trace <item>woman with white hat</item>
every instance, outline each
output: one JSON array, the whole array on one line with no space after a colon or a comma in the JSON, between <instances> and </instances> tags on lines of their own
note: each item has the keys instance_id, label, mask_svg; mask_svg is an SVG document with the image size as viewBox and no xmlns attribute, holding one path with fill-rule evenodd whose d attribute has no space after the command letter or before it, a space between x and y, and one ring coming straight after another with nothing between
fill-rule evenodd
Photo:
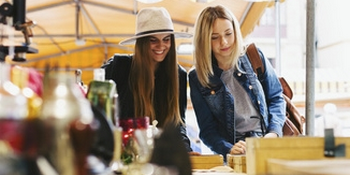
<instances>
[{"instance_id":1,"label":"woman with white hat","mask_svg":"<svg viewBox=\"0 0 350 175\"><path fill-rule=\"evenodd\" d=\"M180 130L186 149L191 153L190 142L187 136L185 125L185 112L187 105L187 74L186 70L177 64L175 44L175 37L190 37L193 35L186 33L174 32L173 24L170 16L166 9L161 7L153 7L140 10L136 19L136 31L135 36L124 40L119 43L121 45L135 44L135 50L133 55L126 55L116 54L101 68L105 68L106 74L105 78L114 80L117 86L117 91L119 95L119 119L135 118L148 116L151 121L155 120L159 121L157 127L161 128L169 124L175 124Z\"/></svg>"}]
</instances>

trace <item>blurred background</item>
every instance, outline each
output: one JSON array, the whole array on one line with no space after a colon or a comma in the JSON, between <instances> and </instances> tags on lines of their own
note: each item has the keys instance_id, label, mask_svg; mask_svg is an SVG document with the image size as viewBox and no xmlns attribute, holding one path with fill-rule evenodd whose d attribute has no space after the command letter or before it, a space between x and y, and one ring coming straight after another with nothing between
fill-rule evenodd
<instances>
[{"instance_id":1,"label":"blurred background","mask_svg":"<svg viewBox=\"0 0 350 175\"><path fill-rule=\"evenodd\" d=\"M173 19L175 30L192 33L195 20L200 11L207 6L221 4L231 9L241 23L241 28L246 43L255 42L275 68L277 74L286 78L294 93L293 101L305 116L306 70L306 51L307 23L307 0L162 0L38 0L17 1L25 2L26 14L22 14L24 23L16 29L4 24L4 14L0 15L2 21L1 25L2 35L0 49L2 53L0 61L20 66L33 68L40 72L44 72L45 65L53 65L59 70L72 71L81 70L81 80L87 86L93 79L93 70L99 67L115 53L132 53L133 47L118 46L120 40L134 35L136 13L142 8L152 6L163 6L168 10ZM314 33L316 37L315 78L315 116L310 116L315 118L315 136L322 136L324 127L328 124L338 128L336 134L343 136L350 136L350 100L349 57L347 52L350 47L350 25L346 22L350 12L348 8L350 1L346 0L338 0L334 1L316 1L315 14L315 29ZM192 140L194 148L199 152L208 152L198 139L198 129L190 98L188 98L187 122L189 135ZM191 39L180 39L176 41L179 63L188 70L193 66ZM7 51L10 45L15 46L16 53ZM2 4L11 1L1 0ZM7 8L2 6L2 10Z\"/></svg>"}]
</instances>

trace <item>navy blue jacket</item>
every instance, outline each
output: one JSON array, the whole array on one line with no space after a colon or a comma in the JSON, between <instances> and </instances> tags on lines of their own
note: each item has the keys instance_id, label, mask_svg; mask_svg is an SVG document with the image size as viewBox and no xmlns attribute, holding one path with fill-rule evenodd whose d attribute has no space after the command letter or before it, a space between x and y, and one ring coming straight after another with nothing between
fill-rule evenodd
<instances>
[{"instance_id":1,"label":"navy blue jacket","mask_svg":"<svg viewBox=\"0 0 350 175\"><path fill-rule=\"evenodd\" d=\"M212 66L213 66L214 75L209 78L210 88L204 87L200 84L197 76L196 69L191 70L189 74L190 93L192 102L200 131L199 135L204 144L205 144L213 151L226 157L235 142L234 100L240 100L234 98L220 78L223 70L221 69L213 62ZM242 72L236 70L232 75L242 86L248 94L253 104L263 117L267 132L273 132L282 137L282 129L285 119L285 103L282 94L282 88L278 79L272 67L259 50L265 68L265 72L261 78L261 83L254 72L247 56L245 55L239 58L238 66Z\"/></svg>"}]
</instances>

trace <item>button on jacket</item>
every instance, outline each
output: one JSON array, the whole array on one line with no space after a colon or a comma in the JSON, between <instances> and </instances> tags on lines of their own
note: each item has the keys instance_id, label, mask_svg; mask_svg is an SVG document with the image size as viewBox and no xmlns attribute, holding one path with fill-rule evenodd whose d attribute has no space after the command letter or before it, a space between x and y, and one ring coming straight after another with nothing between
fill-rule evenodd
<instances>
[{"instance_id":1,"label":"button on jacket","mask_svg":"<svg viewBox=\"0 0 350 175\"><path fill-rule=\"evenodd\" d=\"M214 62L213 67L214 75L209 78L210 88L203 87L198 80L196 70L192 69L189 74L190 93L192 102L200 131L199 136L203 143L216 153L221 154L225 157L235 143L235 139L234 100L241 100L234 98L220 78L222 71ZM261 115L263 117L267 132L273 132L282 137L282 129L285 119L285 103L282 94L282 88L276 75L271 65L266 60L261 51L259 49L259 53L265 67L265 72L260 79L261 83L254 72L248 58L245 54L239 58L238 66L241 71L237 70L233 73L233 77L239 82L248 94L254 105Z\"/></svg>"},{"instance_id":2,"label":"button on jacket","mask_svg":"<svg viewBox=\"0 0 350 175\"><path fill-rule=\"evenodd\" d=\"M132 60L132 56L124 54L116 54L111 58L101 67L105 69L106 74L105 76L107 80L110 79L116 83L120 108L120 117L121 119L125 118L129 118L134 116L134 112L133 95L130 88L129 83L129 76ZM183 121L185 121L185 112L187 108L187 73L185 69L179 65L178 71L179 81L179 102L180 114ZM180 129L179 127L183 140L188 151L193 151L190 147L190 142L188 138L185 126L180 125ZM164 121L157 121L160 123L164 123Z\"/></svg>"}]
</instances>

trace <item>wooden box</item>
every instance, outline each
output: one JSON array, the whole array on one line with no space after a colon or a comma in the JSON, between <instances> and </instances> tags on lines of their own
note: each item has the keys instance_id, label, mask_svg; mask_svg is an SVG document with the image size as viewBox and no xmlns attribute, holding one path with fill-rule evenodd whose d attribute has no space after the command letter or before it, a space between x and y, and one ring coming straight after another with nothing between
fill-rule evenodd
<instances>
[{"instance_id":1,"label":"wooden box","mask_svg":"<svg viewBox=\"0 0 350 175\"><path fill-rule=\"evenodd\" d=\"M223 156L221 155L202 155L194 156L195 155L191 156L190 157L192 168L193 169L210 169L217 166L223 166L224 164Z\"/></svg>"},{"instance_id":2,"label":"wooden box","mask_svg":"<svg viewBox=\"0 0 350 175\"><path fill-rule=\"evenodd\" d=\"M267 174L267 163L268 159L298 160L314 160L327 159L324 155L324 143L325 141L323 137L285 137L281 138L247 138L246 140L247 148L246 157L247 175L258 175ZM349 151L350 147L350 137L335 137L335 145L345 144L345 158L349 159L350 157Z\"/></svg>"},{"instance_id":3,"label":"wooden box","mask_svg":"<svg viewBox=\"0 0 350 175\"><path fill-rule=\"evenodd\" d=\"M333 159L310 160L291 160L273 159L269 159L267 165L267 174L272 175L294 175L298 174L307 175L348 175L350 172L350 159L345 159L335 158Z\"/></svg>"},{"instance_id":4,"label":"wooden box","mask_svg":"<svg viewBox=\"0 0 350 175\"><path fill-rule=\"evenodd\" d=\"M234 169L235 172L240 173L246 173L246 156L244 155L235 155L227 154L227 165L233 169Z\"/></svg>"}]
</instances>

